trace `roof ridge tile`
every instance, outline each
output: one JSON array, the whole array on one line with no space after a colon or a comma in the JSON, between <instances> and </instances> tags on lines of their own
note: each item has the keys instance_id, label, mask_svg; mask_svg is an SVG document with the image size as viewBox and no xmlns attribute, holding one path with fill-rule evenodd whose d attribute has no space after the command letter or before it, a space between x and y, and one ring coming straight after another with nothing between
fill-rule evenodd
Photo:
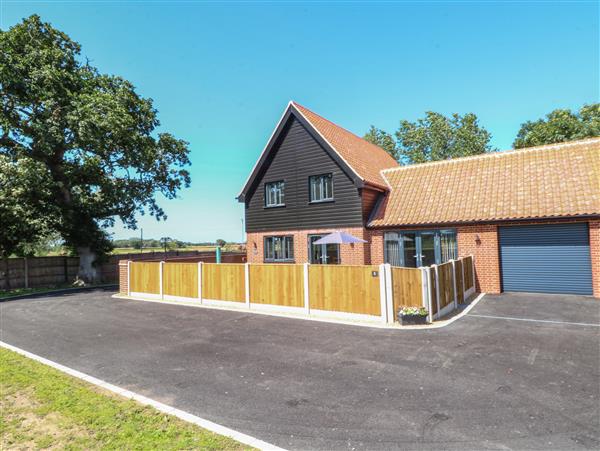
<instances>
[{"instance_id":1,"label":"roof ridge tile","mask_svg":"<svg viewBox=\"0 0 600 451\"><path fill-rule=\"evenodd\" d=\"M533 151L558 150L567 147L573 147L580 146L596 142L600 142L600 137L593 137L580 140L569 141L515 149L509 149L498 151L489 152L481 154L454 158L445 160L430 161L422 163L417 163L382 169L380 173L390 172L400 170L419 168L427 166L440 165L454 163L459 163L464 161L494 157L501 157L518 153L527 153Z\"/></svg>"}]
</instances>

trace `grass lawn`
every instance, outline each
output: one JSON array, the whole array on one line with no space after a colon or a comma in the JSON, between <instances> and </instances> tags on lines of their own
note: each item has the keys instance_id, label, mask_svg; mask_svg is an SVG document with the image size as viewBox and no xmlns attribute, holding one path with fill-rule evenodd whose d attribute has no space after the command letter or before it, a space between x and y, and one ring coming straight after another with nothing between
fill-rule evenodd
<instances>
[{"instance_id":1,"label":"grass lawn","mask_svg":"<svg viewBox=\"0 0 600 451\"><path fill-rule=\"evenodd\" d=\"M59 285L50 287L28 288L18 288L6 290L0 290L0 299L14 296L27 294L40 293L59 289L66 288L75 288L71 285L67 284L65 285Z\"/></svg>"},{"instance_id":2,"label":"grass lawn","mask_svg":"<svg viewBox=\"0 0 600 451\"><path fill-rule=\"evenodd\" d=\"M7 350L0 348L0 449L112 449L116 450L149 449L174 450L185 449L234 450L249 448L233 440L213 433L174 417L162 413L154 409L126 399L64 374L57 370Z\"/></svg>"}]
</instances>

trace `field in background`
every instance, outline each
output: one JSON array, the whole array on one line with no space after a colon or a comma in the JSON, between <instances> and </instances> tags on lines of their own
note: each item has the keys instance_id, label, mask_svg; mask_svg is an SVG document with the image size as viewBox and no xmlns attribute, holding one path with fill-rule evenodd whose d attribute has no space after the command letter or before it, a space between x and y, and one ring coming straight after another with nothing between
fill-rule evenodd
<instances>
[{"instance_id":1,"label":"field in background","mask_svg":"<svg viewBox=\"0 0 600 451\"><path fill-rule=\"evenodd\" d=\"M116 247L111 253L111 255L118 255L132 253L161 252L165 251L163 247L146 247L142 250L131 247ZM215 252L216 248L216 245L190 245L190 246L175 248L170 247L168 251L192 251ZM245 245L233 243L231 244L226 244L222 249L223 252L241 251L245 251ZM64 256L69 254L66 250L61 248L61 249L54 250L42 253L35 256Z\"/></svg>"},{"instance_id":2,"label":"field in background","mask_svg":"<svg viewBox=\"0 0 600 451\"><path fill-rule=\"evenodd\" d=\"M193 251L195 250L207 252L215 252L217 246L213 245L194 245L178 248L169 248L169 251ZM240 251L244 251L246 246L238 244L226 244L222 249L223 252ZM111 254L116 254L139 253L140 249L131 248L115 248ZM151 248L144 247L143 252L163 252L165 248L159 247L149 247Z\"/></svg>"}]
</instances>

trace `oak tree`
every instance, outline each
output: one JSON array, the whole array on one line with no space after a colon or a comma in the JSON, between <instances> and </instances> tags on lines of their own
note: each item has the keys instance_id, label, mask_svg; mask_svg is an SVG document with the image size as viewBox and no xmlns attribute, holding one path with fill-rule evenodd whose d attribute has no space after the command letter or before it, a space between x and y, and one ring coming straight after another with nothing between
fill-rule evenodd
<instances>
[{"instance_id":1,"label":"oak tree","mask_svg":"<svg viewBox=\"0 0 600 451\"><path fill-rule=\"evenodd\" d=\"M154 197L158 192L168 199L174 198L180 189L190 185L190 176L185 168L189 163L189 144L167 133L157 133L159 122L152 100L139 95L132 83L118 76L104 74L82 58L80 45L34 14L6 31L0 31L0 154L19 164L37 164L50 193L49 199L38 214L57 215L52 225L65 241L80 257L80 277L87 281L97 280L96 260L111 248L105 228L113 225L118 217L127 227L136 228L136 215L148 213L160 220L167 216Z\"/></svg>"}]
</instances>

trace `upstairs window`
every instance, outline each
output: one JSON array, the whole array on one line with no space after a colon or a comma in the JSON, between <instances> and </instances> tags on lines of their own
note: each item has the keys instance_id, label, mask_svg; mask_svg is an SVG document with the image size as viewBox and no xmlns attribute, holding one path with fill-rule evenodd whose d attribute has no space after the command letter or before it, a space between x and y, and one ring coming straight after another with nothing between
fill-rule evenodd
<instances>
[{"instance_id":1,"label":"upstairs window","mask_svg":"<svg viewBox=\"0 0 600 451\"><path fill-rule=\"evenodd\" d=\"M278 181L276 182L265 183L265 206L270 207L285 206L284 185L284 181Z\"/></svg>"},{"instance_id":2,"label":"upstairs window","mask_svg":"<svg viewBox=\"0 0 600 451\"><path fill-rule=\"evenodd\" d=\"M293 246L293 236L267 236L264 240L264 258L265 262L286 262L293 261L294 257Z\"/></svg>"},{"instance_id":3,"label":"upstairs window","mask_svg":"<svg viewBox=\"0 0 600 451\"><path fill-rule=\"evenodd\" d=\"M310 202L318 202L333 201L333 187L332 174L331 173L327 174L319 175L309 177Z\"/></svg>"}]
</instances>

